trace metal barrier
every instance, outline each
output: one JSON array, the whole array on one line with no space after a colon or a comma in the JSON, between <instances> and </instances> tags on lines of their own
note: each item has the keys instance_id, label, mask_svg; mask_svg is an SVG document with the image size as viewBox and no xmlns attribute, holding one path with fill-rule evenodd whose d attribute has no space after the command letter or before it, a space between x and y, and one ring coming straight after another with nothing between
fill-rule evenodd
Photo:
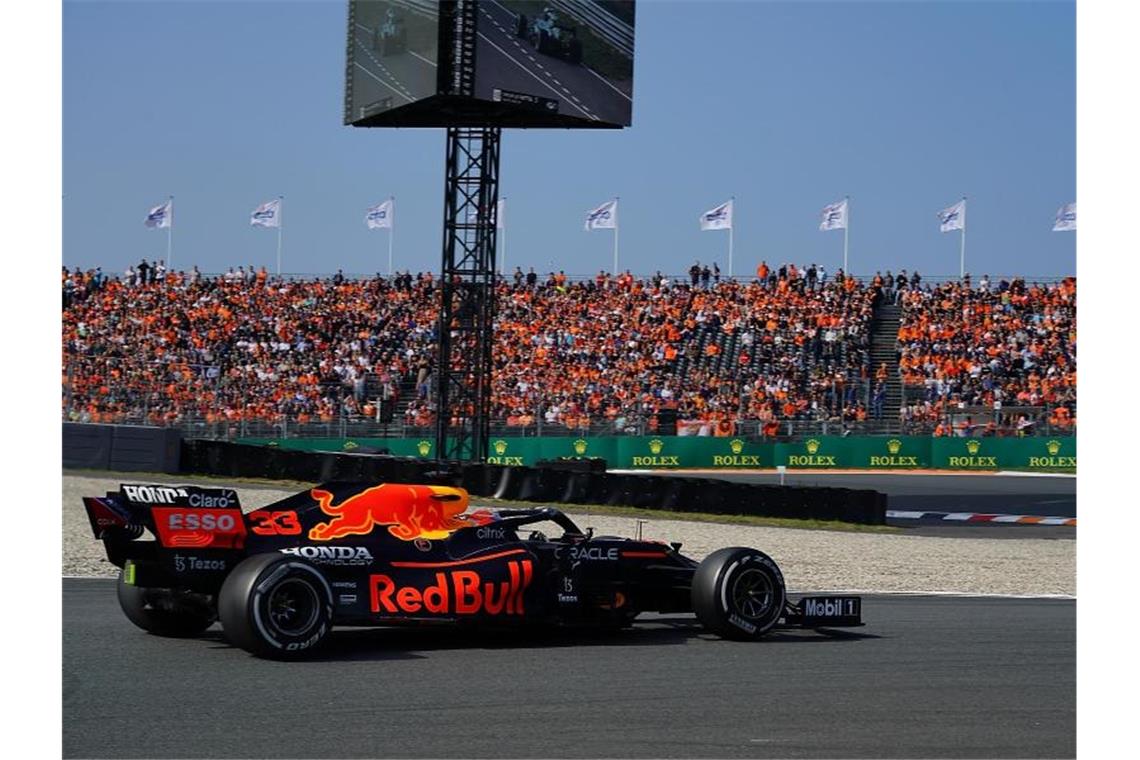
<instances>
[{"instance_id":1,"label":"metal barrier","mask_svg":"<svg viewBox=\"0 0 1140 760\"><path fill-rule=\"evenodd\" d=\"M164 426L155 425L140 415L121 419L115 423L149 427L167 427L178 430L186 439L235 440L249 438L280 439L391 439L434 438L434 427L408 425L401 422L384 423L358 417L343 417L336 420L301 423L286 419L276 422L252 420L210 421L203 419L186 419ZM829 420L782 420L775 436L763 436L763 422L756 420L739 420L734 423L732 436L746 440L794 442L820 436L880 436L893 435L932 436L937 423L933 421L905 422L881 420L845 421ZM491 423L490 434L495 437L572 439L583 437L634 437L660 434L647 418L637 418L618 429L611 423L599 423L571 428L555 424L507 425L502 421ZM1076 425L1058 426L1050 423L1047 410L1036 409L1041 415L1031 426L1019 429L1014 425L1002 423L989 428L982 422L968 428L956 427L948 437L1050 437L1076 434ZM713 437L715 426L710 423L703 431L695 430L679 437ZM63 422L90 423L91 419L80 412L70 416L65 410Z\"/></svg>"},{"instance_id":2,"label":"metal barrier","mask_svg":"<svg viewBox=\"0 0 1140 760\"><path fill-rule=\"evenodd\" d=\"M550 0L551 5L573 17L580 22L589 25L592 31L619 50L623 55L633 57L634 28L603 9L595 3L588 0Z\"/></svg>"},{"instance_id":3,"label":"metal barrier","mask_svg":"<svg viewBox=\"0 0 1140 760\"><path fill-rule=\"evenodd\" d=\"M438 19L439 11L439 4L437 0L401 0L398 4L406 6L411 11L428 17L434 20Z\"/></svg>"}]
</instances>

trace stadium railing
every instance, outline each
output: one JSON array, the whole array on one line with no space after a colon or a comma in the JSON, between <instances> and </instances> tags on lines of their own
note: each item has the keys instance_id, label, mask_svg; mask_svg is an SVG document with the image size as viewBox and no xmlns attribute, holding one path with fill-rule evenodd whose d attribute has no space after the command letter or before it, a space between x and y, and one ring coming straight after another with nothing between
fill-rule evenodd
<instances>
[{"instance_id":1,"label":"stadium railing","mask_svg":"<svg viewBox=\"0 0 1140 760\"><path fill-rule=\"evenodd\" d=\"M401 422L384 423L358 417L343 417L334 421L301 423L287 419L277 422L252 420L212 421L195 418L182 420L167 426L179 429L185 437L229 440L241 438L368 438L373 439L434 437L434 427L409 425ZM756 441L799 441L818 436L835 436L932 435L937 422L929 421L891 424L883 420L846 421L828 420L781 420L776 436L763 436L763 423L757 420L740 420L735 423L731 436ZM627 419L620 428L611 423L575 427L553 424L518 426L499 421L491 424L490 435L502 437L591 437L660 435L658 430L648 419ZM954 429L951 437L971 436L1036 437L1076 434L1076 425L1057 426L1051 423L1047 414L1038 414L1029 426L1021 428L1004 418L991 428L983 413L971 409L972 426L966 428L957 426L968 414L964 411L950 416ZM116 419L115 423L158 427L141 412ZM64 410L62 422L93 422L84 412ZM714 426L710 423L704 431L692 430L690 436L713 435Z\"/></svg>"}]
</instances>

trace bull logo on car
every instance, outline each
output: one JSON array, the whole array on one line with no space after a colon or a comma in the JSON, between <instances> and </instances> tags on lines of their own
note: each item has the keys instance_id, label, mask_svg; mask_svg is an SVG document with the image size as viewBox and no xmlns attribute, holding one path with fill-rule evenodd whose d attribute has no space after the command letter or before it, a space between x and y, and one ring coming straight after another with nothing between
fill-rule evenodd
<instances>
[{"instance_id":1,"label":"bull logo on car","mask_svg":"<svg viewBox=\"0 0 1140 760\"><path fill-rule=\"evenodd\" d=\"M418 538L435 539L445 538L453 531L479 523L462 514L468 507L468 494L464 489L438 486L418 486L394 484L382 484L349 496L338 504L334 504L334 495L321 489L312 489L310 493L323 512L333 519L310 528L309 540L326 541L352 535L367 535L378 525L388 526L389 534L406 541L413 541Z\"/></svg>"}]
</instances>

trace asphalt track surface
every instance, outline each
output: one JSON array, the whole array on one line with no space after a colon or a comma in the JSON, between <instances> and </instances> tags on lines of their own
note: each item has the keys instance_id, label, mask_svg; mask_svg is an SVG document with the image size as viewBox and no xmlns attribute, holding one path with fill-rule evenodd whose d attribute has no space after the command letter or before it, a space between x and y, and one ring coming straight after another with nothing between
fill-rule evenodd
<instances>
[{"instance_id":1,"label":"asphalt track surface","mask_svg":"<svg viewBox=\"0 0 1140 760\"><path fill-rule=\"evenodd\" d=\"M703 633L692 616L660 617L617 635L588 635L562 631L540 637L421 629L345 629L336 631L318 660L296 663L262 661L226 644L217 625L197 640L161 639L134 628L119 611L111 579L63 579L63 756L68 757L940 757L1075 757L1076 690L1075 602L1071 600L868 595L864 600L865 628L841 635L783 631L757 643L728 642Z\"/></svg>"},{"instance_id":2,"label":"asphalt track surface","mask_svg":"<svg viewBox=\"0 0 1140 760\"><path fill-rule=\"evenodd\" d=\"M798 472L785 474L785 485L830 487L878 490L888 495L888 510L956 513L964 512L1077 518L1076 477L980 473L961 474L943 473L890 473L869 471L865 473ZM889 519L889 525L914 529L917 534L956 536L971 535L1006 538L1075 538L1077 528L1006 523L971 523L933 519ZM702 472L683 475L741 482L776 485L781 481L777 472ZM660 470L644 472L662 476L679 476L671 471Z\"/></svg>"},{"instance_id":3,"label":"asphalt track surface","mask_svg":"<svg viewBox=\"0 0 1140 760\"><path fill-rule=\"evenodd\" d=\"M402 106L435 94L437 65L431 60L411 49L384 57L373 48L372 41L374 29L358 22L352 34L355 47L354 65L357 69L354 80L354 100L356 105L364 106L387 98L391 98L391 107Z\"/></svg>"}]
</instances>

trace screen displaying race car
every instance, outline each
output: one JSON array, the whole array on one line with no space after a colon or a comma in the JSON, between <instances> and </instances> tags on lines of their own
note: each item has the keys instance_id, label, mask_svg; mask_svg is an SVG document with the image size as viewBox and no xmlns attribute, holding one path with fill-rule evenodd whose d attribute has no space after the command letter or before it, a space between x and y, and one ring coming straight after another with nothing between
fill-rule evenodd
<instances>
[{"instance_id":1,"label":"screen displaying race car","mask_svg":"<svg viewBox=\"0 0 1140 760\"><path fill-rule=\"evenodd\" d=\"M229 642L259 656L281 659L303 657L326 642L334 626L466 624L494 627L528 625L627 628L643 612L693 612L707 629L729 639L757 640L776 627L828 628L862 625L860 598L851 596L787 597L783 575L774 561L760 550L742 547L720 549L699 562L680 554L681 545L592 534L556 508L469 510L468 492L455 486L335 482L312 488L245 514L233 489L128 483L104 496L83 498L94 536L103 541L110 561L121 569L117 597L126 616L141 629L162 636L194 636L219 621ZM552 524L561 534L549 537L537 528Z\"/></svg>"},{"instance_id":2,"label":"screen displaying race car","mask_svg":"<svg viewBox=\"0 0 1140 760\"><path fill-rule=\"evenodd\" d=\"M366 127L499 126L508 127L619 128L632 124L635 4L632 0L473 0L459 4L454 0L349 0L344 124Z\"/></svg>"},{"instance_id":3,"label":"screen displaying race car","mask_svg":"<svg viewBox=\"0 0 1140 760\"><path fill-rule=\"evenodd\" d=\"M595 2L591 0L489 0L479 3L479 29L475 96L487 100L516 102L583 120L630 126L632 116L635 3L631 2Z\"/></svg>"},{"instance_id":4,"label":"screen displaying race car","mask_svg":"<svg viewBox=\"0 0 1140 760\"><path fill-rule=\"evenodd\" d=\"M347 52L345 122L352 123L437 95L437 81L439 25L438 1L418 2L411 0L354 0L349 5Z\"/></svg>"}]
</instances>

